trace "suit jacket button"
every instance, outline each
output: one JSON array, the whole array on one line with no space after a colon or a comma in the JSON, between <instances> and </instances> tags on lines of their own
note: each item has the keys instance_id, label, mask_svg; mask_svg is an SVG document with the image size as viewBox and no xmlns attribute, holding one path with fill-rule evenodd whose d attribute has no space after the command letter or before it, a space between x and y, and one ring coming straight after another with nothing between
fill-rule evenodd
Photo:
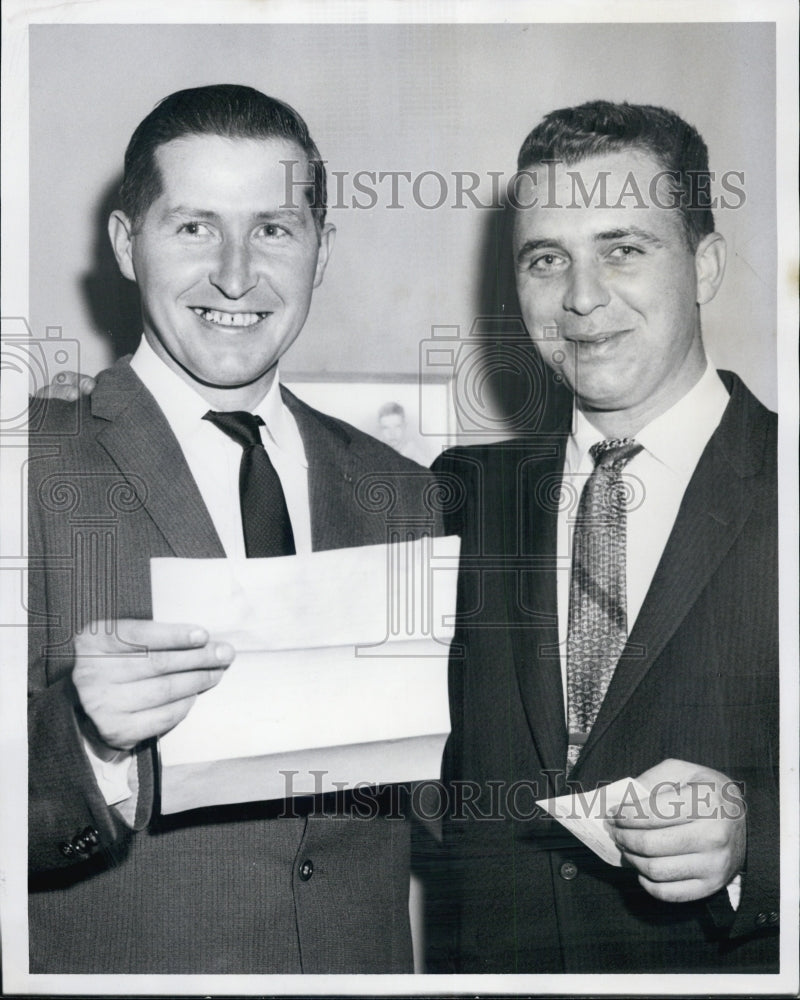
<instances>
[{"instance_id":1,"label":"suit jacket button","mask_svg":"<svg viewBox=\"0 0 800 1000\"><path fill-rule=\"evenodd\" d=\"M768 915L767 920L768 925L777 925L779 921L779 913L775 911L771 911Z\"/></svg>"},{"instance_id":2,"label":"suit jacket button","mask_svg":"<svg viewBox=\"0 0 800 1000\"><path fill-rule=\"evenodd\" d=\"M559 872L561 877L566 881L570 881L576 878L578 874L578 867L574 862L566 861L560 867Z\"/></svg>"},{"instance_id":3,"label":"suit jacket button","mask_svg":"<svg viewBox=\"0 0 800 1000\"><path fill-rule=\"evenodd\" d=\"M767 913L763 912L759 912L755 918L755 924L758 926L763 926L767 923L768 917Z\"/></svg>"},{"instance_id":4,"label":"suit jacket button","mask_svg":"<svg viewBox=\"0 0 800 1000\"><path fill-rule=\"evenodd\" d=\"M302 881L307 881L312 877L314 870L313 862L308 858L301 863L299 870L299 876Z\"/></svg>"},{"instance_id":5,"label":"suit jacket button","mask_svg":"<svg viewBox=\"0 0 800 1000\"><path fill-rule=\"evenodd\" d=\"M98 831L95 828L87 826L81 833L81 837L89 846L93 847L98 846L100 840Z\"/></svg>"},{"instance_id":6,"label":"suit jacket button","mask_svg":"<svg viewBox=\"0 0 800 1000\"><path fill-rule=\"evenodd\" d=\"M66 841L59 843L58 847L60 852L64 857L69 858L73 857L76 853L72 843Z\"/></svg>"}]
</instances>

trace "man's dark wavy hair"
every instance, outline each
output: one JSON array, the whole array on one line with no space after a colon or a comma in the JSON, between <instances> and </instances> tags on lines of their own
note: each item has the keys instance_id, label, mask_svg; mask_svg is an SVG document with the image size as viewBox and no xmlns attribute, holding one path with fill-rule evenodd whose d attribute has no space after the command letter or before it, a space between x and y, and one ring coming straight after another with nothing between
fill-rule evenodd
<instances>
[{"instance_id":1,"label":"man's dark wavy hair","mask_svg":"<svg viewBox=\"0 0 800 1000\"><path fill-rule=\"evenodd\" d=\"M569 167L587 158L628 149L637 149L654 157L664 170L672 174L673 198L681 213L688 244L693 253L703 237L714 231L714 219L710 206L702 203L710 200L710 182L707 146L697 130L673 112L656 106L593 101L580 105L551 112L530 132L521 147L518 159L518 170L524 170L548 160L559 160Z\"/></svg>"},{"instance_id":2,"label":"man's dark wavy hair","mask_svg":"<svg viewBox=\"0 0 800 1000\"><path fill-rule=\"evenodd\" d=\"M164 98L136 128L125 152L124 177L120 190L120 206L137 229L149 207L162 192L162 182L155 154L158 147L175 139L195 135L216 135L228 138L282 139L296 143L304 153L309 163L314 182L305 189L318 232L323 228L326 211L326 173L324 163L303 119L287 104L250 87L230 84L217 84L178 91Z\"/></svg>"}]
</instances>

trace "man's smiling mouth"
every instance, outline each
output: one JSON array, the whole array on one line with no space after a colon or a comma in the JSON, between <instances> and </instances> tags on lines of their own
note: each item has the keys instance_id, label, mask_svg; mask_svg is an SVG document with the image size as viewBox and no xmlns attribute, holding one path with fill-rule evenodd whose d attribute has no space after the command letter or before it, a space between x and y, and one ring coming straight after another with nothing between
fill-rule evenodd
<instances>
[{"instance_id":1,"label":"man's smiling mouth","mask_svg":"<svg viewBox=\"0 0 800 1000\"><path fill-rule=\"evenodd\" d=\"M270 312L227 312L200 307L191 307L194 313L206 321L216 325L225 327L246 328L254 325L268 316Z\"/></svg>"},{"instance_id":2,"label":"man's smiling mouth","mask_svg":"<svg viewBox=\"0 0 800 1000\"><path fill-rule=\"evenodd\" d=\"M624 339L632 331L628 328L622 328L617 330L610 330L602 333L598 332L590 335L579 335L565 336L567 340L576 345L576 348L581 352L591 353L594 349L601 349L608 344L614 344Z\"/></svg>"}]
</instances>

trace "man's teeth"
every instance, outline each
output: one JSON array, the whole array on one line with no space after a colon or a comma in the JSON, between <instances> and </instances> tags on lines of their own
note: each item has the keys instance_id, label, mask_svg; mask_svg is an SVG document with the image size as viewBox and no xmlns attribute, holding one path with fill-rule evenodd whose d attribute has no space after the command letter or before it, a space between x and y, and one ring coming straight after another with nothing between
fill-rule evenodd
<instances>
[{"instance_id":1,"label":"man's teeth","mask_svg":"<svg viewBox=\"0 0 800 1000\"><path fill-rule=\"evenodd\" d=\"M195 313L207 321L219 325L229 327L246 327L251 326L263 319L269 313L249 313L241 312L233 313L201 308L192 308Z\"/></svg>"}]
</instances>

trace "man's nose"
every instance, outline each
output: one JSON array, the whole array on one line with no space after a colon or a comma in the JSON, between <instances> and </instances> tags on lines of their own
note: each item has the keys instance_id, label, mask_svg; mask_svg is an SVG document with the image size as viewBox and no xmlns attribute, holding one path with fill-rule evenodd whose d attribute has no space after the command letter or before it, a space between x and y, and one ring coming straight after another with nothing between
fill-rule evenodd
<instances>
[{"instance_id":1,"label":"man's nose","mask_svg":"<svg viewBox=\"0 0 800 1000\"><path fill-rule=\"evenodd\" d=\"M596 307L608 305L610 298L599 264L595 262L572 263L563 302L564 309L581 315L589 315Z\"/></svg>"},{"instance_id":2,"label":"man's nose","mask_svg":"<svg viewBox=\"0 0 800 1000\"><path fill-rule=\"evenodd\" d=\"M257 284L258 276L255 270L250 249L244 244L237 241L225 241L219 249L209 275L211 283L228 299L240 299Z\"/></svg>"}]
</instances>

